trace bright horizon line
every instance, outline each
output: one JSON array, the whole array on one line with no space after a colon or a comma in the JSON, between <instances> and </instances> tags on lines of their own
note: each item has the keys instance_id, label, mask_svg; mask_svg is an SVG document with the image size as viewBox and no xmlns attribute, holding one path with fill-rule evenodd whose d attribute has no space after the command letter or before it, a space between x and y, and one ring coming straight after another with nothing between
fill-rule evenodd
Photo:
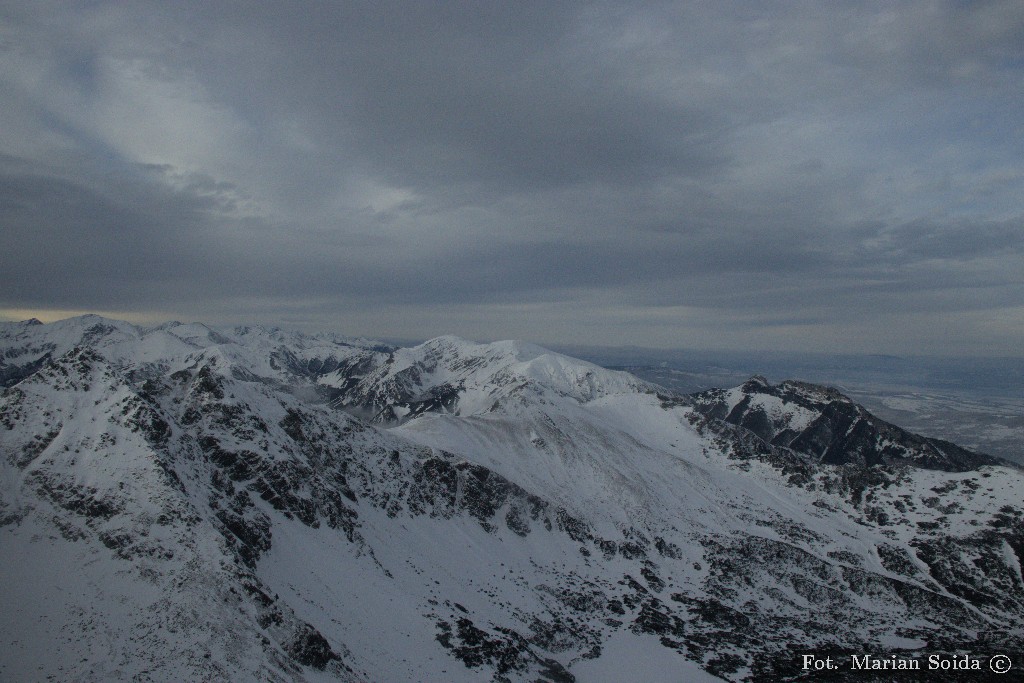
<instances>
[{"instance_id":1,"label":"bright horizon line","mask_svg":"<svg viewBox=\"0 0 1024 683\"><path fill-rule=\"evenodd\" d=\"M22 322L33 319L48 324L83 316L92 315L145 327L176 321L184 323L200 323L218 327L235 327L249 325L261 325L304 333L317 332L330 332L353 338L360 338L403 346L414 345L443 336L455 336L479 343L503 341L505 337L479 339L449 332L417 337L417 336L351 332L327 327L304 326L253 320L249 322L211 322L165 312L153 312L65 309L0 308L0 322ZM657 353L686 352L737 354L778 354L841 358L884 357L910 359L959 360L968 359L1001 359L1024 360L1024 355L998 354L976 355L954 354L911 354L880 351L840 351L836 352L757 348L678 346L647 346L635 344L601 344L578 342L548 341L517 337L510 337L549 348L554 351L572 349L599 351L626 350Z\"/></svg>"}]
</instances>

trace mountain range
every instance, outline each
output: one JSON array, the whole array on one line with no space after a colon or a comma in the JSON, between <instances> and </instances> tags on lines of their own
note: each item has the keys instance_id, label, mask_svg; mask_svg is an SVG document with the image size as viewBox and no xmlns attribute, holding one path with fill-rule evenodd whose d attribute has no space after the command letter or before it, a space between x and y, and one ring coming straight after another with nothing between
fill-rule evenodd
<instances>
[{"instance_id":1,"label":"mountain range","mask_svg":"<svg viewBox=\"0 0 1024 683\"><path fill-rule=\"evenodd\" d=\"M792 381L774 385L757 376L739 386L686 395L524 342L475 343L448 336L407 348L327 334L312 335L261 327L218 328L174 322L146 328L91 315L44 325L36 321L0 324L0 633L0 680L307 681L770 681L807 679L798 654L990 654L1024 652L1024 471L1009 462L906 431L877 417L833 388Z\"/></svg>"}]
</instances>

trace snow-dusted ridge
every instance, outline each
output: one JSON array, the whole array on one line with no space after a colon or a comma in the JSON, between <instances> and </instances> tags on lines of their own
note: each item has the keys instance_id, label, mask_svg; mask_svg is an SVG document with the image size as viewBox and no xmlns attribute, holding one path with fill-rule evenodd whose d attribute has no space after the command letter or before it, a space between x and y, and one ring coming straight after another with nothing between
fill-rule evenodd
<instances>
[{"instance_id":1,"label":"snow-dusted ridge","mask_svg":"<svg viewBox=\"0 0 1024 683\"><path fill-rule=\"evenodd\" d=\"M774 387L760 380L690 398L668 394L639 380L521 342L477 344L445 336L412 348L256 327L225 329L173 322L150 329L88 316L52 324L0 323L0 624L0 680L535 681L607 681L629 672L643 680L789 680L799 674L794 651L1018 652L1024 649L1024 516L1021 471L884 425L834 390L789 382Z\"/></svg>"},{"instance_id":2,"label":"snow-dusted ridge","mask_svg":"<svg viewBox=\"0 0 1024 683\"><path fill-rule=\"evenodd\" d=\"M376 367L353 380L353 374L343 367L321 378L318 382L324 387L341 388L334 400L334 405L364 409L375 421L387 423L438 410L464 416L488 413L518 396L522 402L528 393L534 400L544 401L545 396L565 398L584 403L609 394L655 390L652 386L626 373L610 371L595 365L552 352L533 344L511 340L479 345L451 335L430 340L416 347L397 349Z\"/></svg>"},{"instance_id":3,"label":"snow-dusted ridge","mask_svg":"<svg viewBox=\"0 0 1024 683\"><path fill-rule=\"evenodd\" d=\"M762 377L755 377L742 385L728 390L710 390L693 395L695 405L701 413L747 429L769 444L785 447L803 454L812 460L838 465L853 462L863 465L875 465L881 463L909 463L919 467L956 471L972 470L984 465L1013 465L999 459L969 451L949 442L919 436L879 419L834 389L789 380L773 386Z\"/></svg>"}]
</instances>

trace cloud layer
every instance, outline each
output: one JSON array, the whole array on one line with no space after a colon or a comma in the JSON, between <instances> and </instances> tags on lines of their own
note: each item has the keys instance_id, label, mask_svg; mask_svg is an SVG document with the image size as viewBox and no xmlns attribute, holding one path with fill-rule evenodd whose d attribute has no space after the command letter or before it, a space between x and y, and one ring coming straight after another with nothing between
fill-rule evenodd
<instances>
[{"instance_id":1,"label":"cloud layer","mask_svg":"<svg viewBox=\"0 0 1024 683\"><path fill-rule=\"evenodd\" d=\"M1024 335L1024 7L1019 2L799 3L193 3L0 2L0 309L119 311L231 322L256 319L378 336L424 337L450 332L478 338L521 337L553 343L1019 355Z\"/></svg>"}]
</instances>

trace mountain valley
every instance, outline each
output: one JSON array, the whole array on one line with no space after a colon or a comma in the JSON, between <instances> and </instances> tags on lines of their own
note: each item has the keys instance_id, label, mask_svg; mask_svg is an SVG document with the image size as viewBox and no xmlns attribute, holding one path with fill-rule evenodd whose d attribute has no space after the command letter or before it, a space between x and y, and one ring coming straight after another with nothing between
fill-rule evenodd
<instances>
[{"instance_id":1,"label":"mountain valley","mask_svg":"<svg viewBox=\"0 0 1024 683\"><path fill-rule=\"evenodd\" d=\"M529 681L757 681L805 680L797 654L1024 653L1024 471L1011 462L908 432L881 419L835 389L794 381L775 384L756 376L736 387L685 394L518 340L481 344L444 336L407 349L329 334L311 335L261 327L217 328L177 322L145 328L92 315L51 323L0 323L0 636L0 680Z\"/></svg>"}]
</instances>

